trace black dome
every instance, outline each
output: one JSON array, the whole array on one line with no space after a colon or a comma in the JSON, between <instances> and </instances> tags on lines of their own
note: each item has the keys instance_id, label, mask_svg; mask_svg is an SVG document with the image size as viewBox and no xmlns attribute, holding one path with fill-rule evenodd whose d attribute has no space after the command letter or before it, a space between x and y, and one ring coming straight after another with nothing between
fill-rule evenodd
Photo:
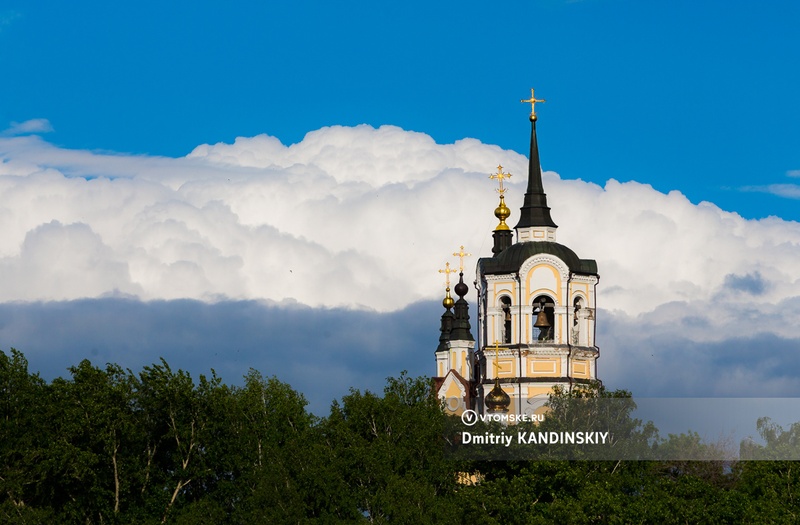
<instances>
[{"instance_id":1,"label":"black dome","mask_svg":"<svg viewBox=\"0 0 800 525\"><path fill-rule=\"evenodd\" d=\"M581 259L569 248L559 243L548 241L533 241L514 244L493 257L480 259L480 263L483 267L483 274L503 274L517 272L524 262L531 257L538 254L548 254L553 255L564 261L572 272L582 274L597 275L597 265L595 260Z\"/></svg>"}]
</instances>

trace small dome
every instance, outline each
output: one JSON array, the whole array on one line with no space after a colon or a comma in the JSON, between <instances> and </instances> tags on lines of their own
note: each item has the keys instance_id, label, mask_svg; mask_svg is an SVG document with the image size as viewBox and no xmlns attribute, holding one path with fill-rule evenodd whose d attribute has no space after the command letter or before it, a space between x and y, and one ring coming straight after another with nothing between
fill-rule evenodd
<instances>
[{"instance_id":1,"label":"small dome","mask_svg":"<svg viewBox=\"0 0 800 525\"><path fill-rule=\"evenodd\" d=\"M486 397L485 399L485 403L489 411L493 413L500 412L508 412L508 408L510 404L510 397L501 389L499 382L499 378L496 378L494 387Z\"/></svg>"},{"instance_id":2,"label":"small dome","mask_svg":"<svg viewBox=\"0 0 800 525\"><path fill-rule=\"evenodd\" d=\"M495 209L494 214L499 220L500 222L495 229L498 230L511 230L505 222L506 219L508 219L511 213L509 208L505 204L503 195L500 195L500 201L499 206Z\"/></svg>"},{"instance_id":3,"label":"small dome","mask_svg":"<svg viewBox=\"0 0 800 525\"><path fill-rule=\"evenodd\" d=\"M456 294L461 298L462 298L467 294L469 289L467 285L462 280L457 285L456 283L455 290Z\"/></svg>"},{"instance_id":4,"label":"small dome","mask_svg":"<svg viewBox=\"0 0 800 525\"><path fill-rule=\"evenodd\" d=\"M450 289L449 286L446 290L446 295L442 303L443 305L446 309L450 309L454 306L455 302L453 298L451 297L450 293Z\"/></svg>"}]
</instances>

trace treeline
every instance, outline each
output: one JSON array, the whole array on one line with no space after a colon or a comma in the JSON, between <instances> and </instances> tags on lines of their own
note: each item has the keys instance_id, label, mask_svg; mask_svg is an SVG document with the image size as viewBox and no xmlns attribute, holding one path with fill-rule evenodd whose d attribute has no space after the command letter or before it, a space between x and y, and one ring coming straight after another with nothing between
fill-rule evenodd
<instances>
[{"instance_id":1,"label":"treeline","mask_svg":"<svg viewBox=\"0 0 800 525\"><path fill-rule=\"evenodd\" d=\"M800 522L800 464L789 462L725 462L475 461L456 460L447 452L450 418L444 416L427 380L402 377L388 380L383 396L353 391L331 407L330 416L320 419L306 412L304 397L276 379L251 371L241 386L226 386L214 375L194 381L185 371L174 371L163 361L135 374L112 364L100 369L86 360L70 369L70 378L48 382L29 372L26 357L14 350L0 353L0 523L118 524L405 523L413 524L620 523L795 523Z\"/></svg>"}]
</instances>

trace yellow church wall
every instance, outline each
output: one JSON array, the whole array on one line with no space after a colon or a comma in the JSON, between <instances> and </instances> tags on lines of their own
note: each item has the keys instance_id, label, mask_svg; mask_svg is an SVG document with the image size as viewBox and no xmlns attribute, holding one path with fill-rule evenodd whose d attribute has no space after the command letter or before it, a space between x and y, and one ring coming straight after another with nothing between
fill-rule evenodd
<instances>
[{"instance_id":1,"label":"yellow church wall","mask_svg":"<svg viewBox=\"0 0 800 525\"><path fill-rule=\"evenodd\" d=\"M561 290L561 282L560 275L557 269L551 265L543 263L535 266L529 271L526 277L526 290L528 290L528 294L526 298L526 304L531 304L537 295L544 293L551 296L555 296L555 303L560 304L559 290Z\"/></svg>"},{"instance_id":2,"label":"yellow church wall","mask_svg":"<svg viewBox=\"0 0 800 525\"><path fill-rule=\"evenodd\" d=\"M459 398L463 397L460 389L455 381L452 381L445 392L445 396L448 398Z\"/></svg>"},{"instance_id":3,"label":"yellow church wall","mask_svg":"<svg viewBox=\"0 0 800 525\"><path fill-rule=\"evenodd\" d=\"M557 377L561 376L561 359L547 359L528 357L528 369L531 376L552 376Z\"/></svg>"},{"instance_id":4,"label":"yellow church wall","mask_svg":"<svg viewBox=\"0 0 800 525\"><path fill-rule=\"evenodd\" d=\"M585 360L578 360L576 359L572 361L572 376L579 378L589 378L589 362Z\"/></svg>"},{"instance_id":5,"label":"yellow church wall","mask_svg":"<svg viewBox=\"0 0 800 525\"><path fill-rule=\"evenodd\" d=\"M517 296L517 292L516 285L515 281L495 281L493 284L493 290L494 296L492 301L490 301L490 304L495 304L495 306L499 306L499 296L504 295L510 295L513 304L514 300Z\"/></svg>"},{"instance_id":6,"label":"yellow church wall","mask_svg":"<svg viewBox=\"0 0 800 525\"><path fill-rule=\"evenodd\" d=\"M517 377L516 364L516 360L512 359L504 358L506 359L498 359L499 366L499 370L496 377Z\"/></svg>"},{"instance_id":7,"label":"yellow church wall","mask_svg":"<svg viewBox=\"0 0 800 525\"><path fill-rule=\"evenodd\" d=\"M445 406L448 411L453 413L456 415L460 415L464 409L464 404L463 395L459 386L455 381L451 381L445 392L439 391L440 396L444 395L445 401Z\"/></svg>"},{"instance_id":8,"label":"yellow church wall","mask_svg":"<svg viewBox=\"0 0 800 525\"><path fill-rule=\"evenodd\" d=\"M460 349L452 349L450 353L450 359L451 367L464 377L467 377L467 354L465 350L458 348Z\"/></svg>"},{"instance_id":9,"label":"yellow church wall","mask_svg":"<svg viewBox=\"0 0 800 525\"><path fill-rule=\"evenodd\" d=\"M530 305L525 306L532 306L535 298L541 295L546 295L554 299L554 305L559 306L563 303L559 295L554 291L547 288L539 288L532 291L529 295L529 301Z\"/></svg>"},{"instance_id":10,"label":"yellow church wall","mask_svg":"<svg viewBox=\"0 0 800 525\"><path fill-rule=\"evenodd\" d=\"M588 283L578 282L572 282L571 285L571 291L574 293L580 291L585 292L583 293L588 294L589 290L589 286Z\"/></svg>"}]
</instances>

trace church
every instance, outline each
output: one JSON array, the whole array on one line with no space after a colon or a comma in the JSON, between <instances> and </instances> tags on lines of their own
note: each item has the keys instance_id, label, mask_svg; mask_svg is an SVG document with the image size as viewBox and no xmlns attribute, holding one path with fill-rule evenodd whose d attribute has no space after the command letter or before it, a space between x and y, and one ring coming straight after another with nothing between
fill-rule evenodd
<instances>
[{"instance_id":1,"label":"church","mask_svg":"<svg viewBox=\"0 0 800 525\"><path fill-rule=\"evenodd\" d=\"M434 387L447 412L458 416L469 408L480 414L502 413L533 416L545 412L543 406L555 386L570 391L576 385L597 381L596 366L600 351L595 342L595 313L596 289L599 277L595 260L579 258L574 251L556 240L557 225L551 216L543 186L537 138L535 104L545 100L537 100L532 89L531 98L520 102L531 103L531 136L527 188L514 231L505 223L513 214L505 204L503 180L511 176L500 167L490 178L498 181L499 204L494 213L499 222L493 232L493 256L478 259L474 285L477 295L476 338L472 334L469 304L465 298L470 290L463 278L464 247L454 255L460 259L458 271L447 264L443 271L447 281L439 344L435 352L436 364ZM453 289L458 299L451 297L450 273L460 274Z\"/></svg>"}]
</instances>

